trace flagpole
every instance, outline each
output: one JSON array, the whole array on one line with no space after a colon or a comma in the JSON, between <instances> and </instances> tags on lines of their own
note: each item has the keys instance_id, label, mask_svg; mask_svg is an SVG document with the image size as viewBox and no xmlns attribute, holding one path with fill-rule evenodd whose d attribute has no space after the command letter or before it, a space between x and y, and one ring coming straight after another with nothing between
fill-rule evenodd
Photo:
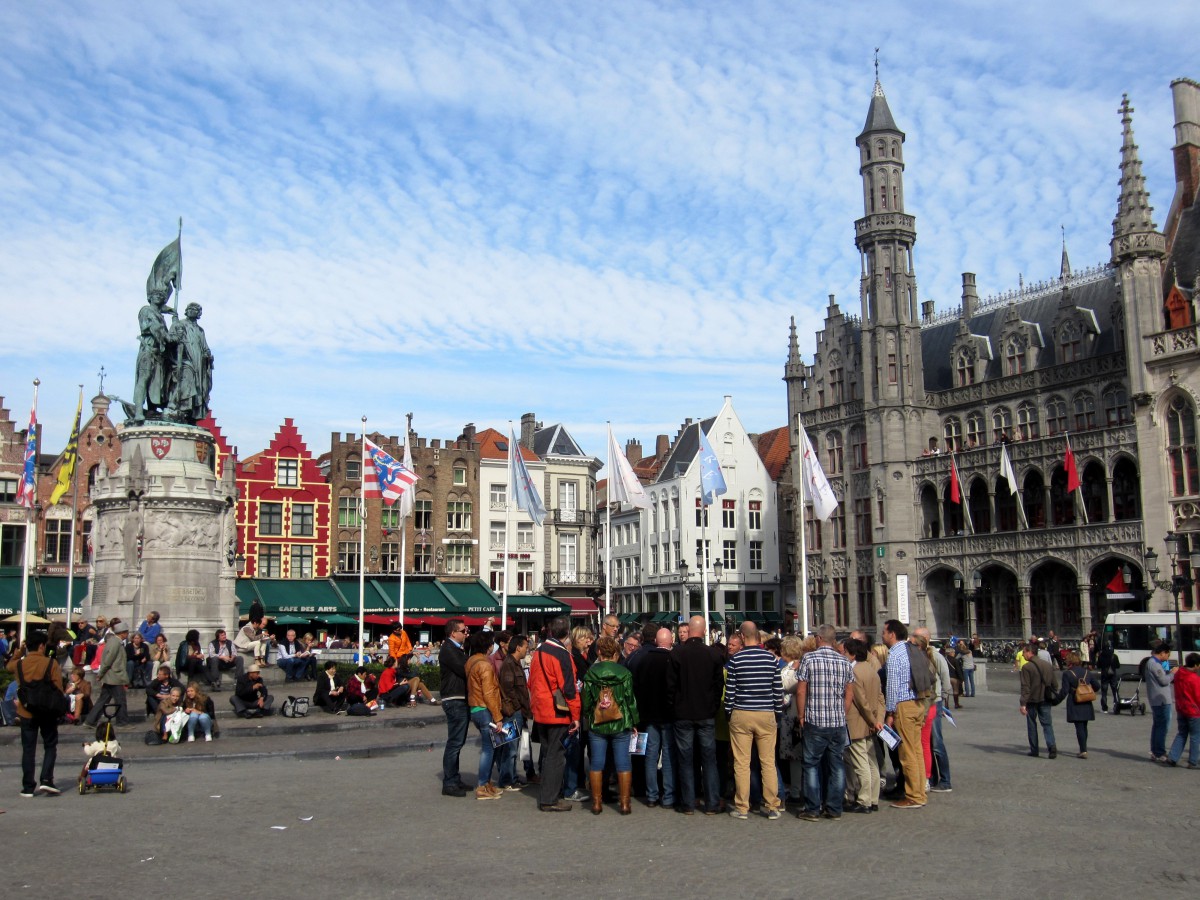
<instances>
[{"instance_id":1,"label":"flagpole","mask_svg":"<svg viewBox=\"0 0 1200 900\"><path fill-rule=\"evenodd\" d=\"M611 427L611 420L608 420L608 461L607 465L609 485L606 498L605 543L605 616L609 616L611 609L612 560L611 545L611 499L614 474L612 454L613 444L613 437Z\"/></svg>"},{"instance_id":2,"label":"flagpole","mask_svg":"<svg viewBox=\"0 0 1200 900\"><path fill-rule=\"evenodd\" d=\"M509 547L510 531L513 470L514 466L508 464L509 485L506 491L504 508L505 518L502 570L501 618L499 630L505 630L507 626L507 603L509 588ZM509 423L509 456L520 452L520 446L513 443L513 424L510 418Z\"/></svg>"},{"instance_id":3,"label":"flagpole","mask_svg":"<svg viewBox=\"0 0 1200 900\"><path fill-rule=\"evenodd\" d=\"M702 535L701 556L703 563L701 567L702 581L702 612L705 624L705 644L711 644L711 631L709 620L710 606L708 592L708 571L709 561L707 532L708 522L708 506L703 503L703 494L701 498L702 520Z\"/></svg>"},{"instance_id":4,"label":"flagpole","mask_svg":"<svg viewBox=\"0 0 1200 900\"><path fill-rule=\"evenodd\" d=\"M809 555L805 545L808 522L804 516L805 505L804 500L804 444L797 431L796 444L800 459L800 596L800 637L809 637ZM797 413L796 420L797 429L804 427L804 421ZM816 521L817 512L815 503L812 507L812 520Z\"/></svg>"},{"instance_id":5,"label":"flagpole","mask_svg":"<svg viewBox=\"0 0 1200 900\"><path fill-rule=\"evenodd\" d=\"M365 663L365 595L366 533L365 482L366 472L366 444L365 429L367 418L364 414L361 419L362 425L360 460L360 543L359 574L359 648L358 661L360 665Z\"/></svg>"},{"instance_id":6,"label":"flagpole","mask_svg":"<svg viewBox=\"0 0 1200 900\"><path fill-rule=\"evenodd\" d=\"M400 584L398 603L398 623L403 629L405 616L407 553L406 545L408 510L415 508L415 504L407 505L402 497L401 504L401 561ZM411 426L412 412L406 414L405 462L411 461ZM411 484L409 490L414 489Z\"/></svg>"},{"instance_id":7,"label":"flagpole","mask_svg":"<svg viewBox=\"0 0 1200 900\"><path fill-rule=\"evenodd\" d=\"M75 453L75 461L72 473L72 495L71 516L72 526L70 538L66 604L66 628L71 631L73 608L73 588L76 541L78 506L78 434L80 422L78 414L75 429L76 440ZM82 383L80 389L78 410L81 410L83 390Z\"/></svg>"},{"instance_id":8,"label":"flagpole","mask_svg":"<svg viewBox=\"0 0 1200 900\"><path fill-rule=\"evenodd\" d=\"M19 632L18 639L25 642L28 611L28 587L29 571L32 565L34 507L36 506L36 460L37 456L36 445L36 411L40 379L35 378L33 382L34 387L30 427L34 433L27 436L27 447L29 439L35 441L34 462L34 494L33 501L26 509L26 519L24 557L22 569L22 580Z\"/></svg>"}]
</instances>

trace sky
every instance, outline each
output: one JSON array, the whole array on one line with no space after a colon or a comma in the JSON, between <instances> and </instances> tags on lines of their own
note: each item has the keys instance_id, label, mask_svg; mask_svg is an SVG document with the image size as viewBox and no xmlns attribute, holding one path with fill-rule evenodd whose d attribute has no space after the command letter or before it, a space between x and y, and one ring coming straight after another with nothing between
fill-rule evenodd
<instances>
[{"instance_id":1,"label":"sky","mask_svg":"<svg viewBox=\"0 0 1200 900\"><path fill-rule=\"evenodd\" d=\"M957 307L963 271L976 272L981 298L1058 274L1063 232L1076 268L1106 262L1117 197L1121 94L1128 92L1156 221L1162 226L1173 193L1171 80L1199 76L1194 8L1183 2L1090 2L1086 4L940 2L873 4L762 2L302 2L168 4L111 1L0 4L0 397L22 424L38 377L44 453L65 445L80 383L90 399L104 367L106 393L131 397L139 312L151 263L183 221L183 304L199 302L215 362L212 411L243 457L265 448L285 416L293 418L315 454L327 450L330 432L402 434L406 412L422 437L454 439L467 423L503 430L525 412L568 427L585 449L604 459L606 420L621 441L675 433L683 419L715 415L727 393L751 433L785 425L788 318L795 316L802 354L809 362L831 293L848 313L860 310L853 222L864 214L856 144L871 99L877 46L880 80L905 141L905 212L916 216L919 299Z\"/></svg>"}]
</instances>

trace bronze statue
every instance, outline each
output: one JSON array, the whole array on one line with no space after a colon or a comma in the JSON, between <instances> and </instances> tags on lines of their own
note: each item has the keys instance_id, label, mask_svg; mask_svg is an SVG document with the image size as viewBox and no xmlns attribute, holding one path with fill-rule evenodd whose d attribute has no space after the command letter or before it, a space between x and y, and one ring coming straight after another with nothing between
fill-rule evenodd
<instances>
[{"instance_id":1,"label":"bronze statue","mask_svg":"<svg viewBox=\"0 0 1200 900\"><path fill-rule=\"evenodd\" d=\"M175 349L171 376L172 386L170 401L171 419L193 425L208 414L208 405L211 388L211 376L214 358L208 346L204 332L198 321L202 313L202 307L196 303L191 303L186 307L184 320L174 323L167 338Z\"/></svg>"},{"instance_id":2,"label":"bronze statue","mask_svg":"<svg viewBox=\"0 0 1200 900\"><path fill-rule=\"evenodd\" d=\"M163 317L164 309L170 292L152 289L148 294L146 305L140 310L138 318L140 333L139 351L137 356L133 404L135 408L134 422L143 423L146 417L159 418L161 410L168 406L170 398L170 362L168 358L168 331Z\"/></svg>"}]
</instances>

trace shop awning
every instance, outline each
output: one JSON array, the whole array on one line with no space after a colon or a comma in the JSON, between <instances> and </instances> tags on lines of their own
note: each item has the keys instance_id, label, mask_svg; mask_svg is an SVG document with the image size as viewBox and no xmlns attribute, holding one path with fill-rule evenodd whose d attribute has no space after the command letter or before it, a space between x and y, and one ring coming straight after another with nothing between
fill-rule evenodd
<instances>
[{"instance_id":1,"label":"shop awning","mask_svg":"<svg viewBox=\"0 0 1200 900\"><path fill-rule=\"evenodd\" d=\"M598 608L594 600L590 597L559 597L555 599L569 607L571 616L593 616L597 614Z\"/></svg>"},{"instance_id":2,"label":"shop awning","mask_svg":"<svg viewBox=\"0 0 1200 900\"><path fill-rule=\"evenodd\" d=\"M67 616L66 603L67 576L31 575L28 582L27 611L32 612L40 611L50 620L65 621ZM0 576L0 615L19 614L20 609L22 582L20 567L7 568ZM87 595L88 577L76 575L72 586L73 608L77 617Z\"/></svg>"},{"instance_id":3,"label":"shop awning","mask_svg":"<svg viewBox=\"0 0 1200 900\"><path fill-rule=\"evenodd\" d=\"M343 614L327 614L315 617L318 622L330 625L358 625L359 619Z\"/></svg>"},{"instance_id":4,"label":"shop awning","mask_svg":"<svg viewBox=\"0 0 1200 900\"><path fill-rule=\"evenodd\" d=\"M458 612L465 615L491 615L498 614L500 610L499 597L480 579L467 582L442 582L442 586L450 595L454 602Z\"/></svg>"},{"instance_id":5,"label":"shop awning","mask_svg":"<svg viewBox=\"0 0 1200 900\"><path fill-rule=\"evenodd\" d=\"M724 627L726 619L724 614L710 611L709 616L710 624L720 627Z\"/></svg>"},{"instance_id":6,"label":"shop awning","mask_svg":"<svg viewBox=\"0 0 1200 900\"><path fill-rule=\"evenodd\" d=\"M272 624L284 626L295 625L308 625L312 620L304 617L288 614L283 614L272 620Z\"/></svg>"},{"instance_id":7,"label":"shop awning","mask_svg":"<svg viewBox=\"0 0 1200 900\"><path fill-rule=\"evenodd\" d=\"M241 616L247 616L253 601L257 598L268 616L275 617L286 614L313 617L349 612L349 607L332 582L326 579L315 580L244 578L237 581L235 590L240 602Z\"/></svg>"},{"instance_id":8,"label":"shop awning","mask_svg":"<svg viewBox=\"0 0 1200 900\"><path fill-rule=\"evenodd\" d=\"M570 614L571 608L567 604L545 595L518 595L509 597L507 609L510 615L534 614L552 616Z\"/></svg>"},{"instance_id":9,"label":"shop awning","mask_svg":"<svg viewBox=\"0 0 1200 900\"><path fill-rule=\"evenodd\" d=\"M673 623L677 623L679 618L678 613L671 611L661 611L653 616L649 621L664 624Z\"/></svg>"}]
</instances>

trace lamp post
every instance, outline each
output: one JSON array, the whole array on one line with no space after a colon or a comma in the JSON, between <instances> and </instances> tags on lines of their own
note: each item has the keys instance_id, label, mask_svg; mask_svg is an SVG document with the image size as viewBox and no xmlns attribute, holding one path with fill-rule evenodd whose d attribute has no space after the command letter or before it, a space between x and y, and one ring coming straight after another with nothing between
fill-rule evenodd
<instances>
[{"instance_id":1,"label":"lamp post","mask_svg":"<svg viewBox=\"0 0 1200 900\"><path fill-rule=\"evenodd\" d=\"M808 590L809 598L812 603L812 612L817 625L825 624L824 605L823 579L815 576L810 576L808 580Z\"/></svg>"},{"instance_id":2,"label":"lamp post","mask_svg":"<svg viewBox=\"0 0 1200 900\"><path fill-rule=\"evenodd\" d=\"M680 559L677 568L679 573L680 585L680 611L681 615L690 615L690 604L686 604L690 594L687 584L689 566L685 560Z\"/></svg>"},{"instance_id":3,"label":"lamp post","mask_svg":"<svg viewBox=\"0 0 1200 900\"><path fill-rule=\"evenodd\" d=\"M982 578L980 573L977 569L972 576L972 589L968 592L963 591L963 579L960 573L954 573L953 583L956 593L966 603L966 625L969 637L977 633L977 617L976 603L982 587Z\"/></svg>"},{"instance_id":4,"label":"lamp post","mask_svg":"<svg viewBox=\"0 0 1200 900\"><path fill-rule=\"evenodd\" d=\"M1175 638L1179 666L1183 667L1183 657L1181 619L1181 597L1184 591L1196 583L1195 573L1200 570L1200 540L1190 540L1191 547L1188 556L1190 572L1187 576L1177 571L1180 556L1187 538L1182 534L1168 533L1165 538L1166 551L1171 561L1172 578L1169 584L1173 597L1176 629ZM1151 548L1147 548L1144 554L1147 572L1153 583L1159 569L1157 555Z\"/></svg>"}]
</instances>

